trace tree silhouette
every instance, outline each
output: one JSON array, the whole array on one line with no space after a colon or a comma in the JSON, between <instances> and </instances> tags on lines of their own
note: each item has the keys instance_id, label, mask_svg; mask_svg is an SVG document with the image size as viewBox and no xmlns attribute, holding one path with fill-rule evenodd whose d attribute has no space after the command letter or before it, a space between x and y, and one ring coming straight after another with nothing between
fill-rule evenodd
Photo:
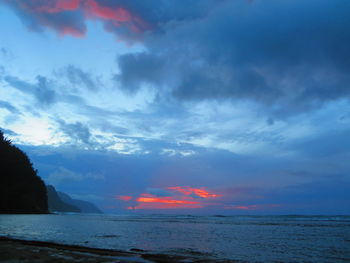
<instances>
[{"instance_id":1,"label":"tree silhouette","mask_svg":"<svg viewBox=\"0 0 350 263\"><path fill-rule=\"evenodd\" d=\"M37 174L37 170L35 170L27 155L17 147L13 145L11 141L4 137L3 131L0 131L0 213L47 213L48 211L47 194L45 185L41 178Z\"/></svg>"}]
</instances>

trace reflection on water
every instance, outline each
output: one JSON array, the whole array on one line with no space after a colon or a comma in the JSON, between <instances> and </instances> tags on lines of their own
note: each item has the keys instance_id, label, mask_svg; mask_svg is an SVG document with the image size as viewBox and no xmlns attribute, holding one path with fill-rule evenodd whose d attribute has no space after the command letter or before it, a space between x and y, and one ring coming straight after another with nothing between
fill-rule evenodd
<instances>
[{"instance_id":1,"label":"reflection on water","mask_svg":"<svg viewBox=\"0 0 350 263\"><path fill-rule=\"evenodd\" d=\"M231 217L215 216L210 217L192 216L134 215L130 216L104 215L0 215L0 235L33 240L51 241L60 243L86 245L93 247L106 248L121 250L140 249L154 252L179 254L252 261L282 261L286 262L295 261L320 262L346 262L350 260L350 216L344 216L235 216Z\"/></svg>"}]
</instances>

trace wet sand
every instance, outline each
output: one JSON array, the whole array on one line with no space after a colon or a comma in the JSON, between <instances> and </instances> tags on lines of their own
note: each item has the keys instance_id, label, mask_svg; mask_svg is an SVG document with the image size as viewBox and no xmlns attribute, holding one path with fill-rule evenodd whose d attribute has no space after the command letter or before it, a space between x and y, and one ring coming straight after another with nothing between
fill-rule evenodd
<instances>
[{"instance_id":1,"label":"wet sand","mask_svg":"<svg viewBox=\"0 0 350 263\"><path fill-rule=\"evenodd\" d=\"M13 239L5 237L0 237L0 262L14 263L21 262L31 262L36 263L51 262L56 263L60 262L64 263L73 262L88 262L92 263L99 262L123 262L127 263L136 262L141 263L160 262L164 263L175 262L204 262L232 262L234 261L206 259L193 257L188 257L172 255L167 255L147 253L146 251L135 250L130 252L126 251L121 251L106 249L89 248L84 246L66 245L48 242Z\"/></svg>"}]
</instances>

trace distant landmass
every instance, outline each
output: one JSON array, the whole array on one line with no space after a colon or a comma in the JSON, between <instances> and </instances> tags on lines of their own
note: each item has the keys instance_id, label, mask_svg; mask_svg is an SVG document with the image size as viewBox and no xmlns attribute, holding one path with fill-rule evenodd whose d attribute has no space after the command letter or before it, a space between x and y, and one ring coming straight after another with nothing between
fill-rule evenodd
<instances>
[{"instance_id":1,"label":"distant landmass","mask_svg":"<svg viewBox=\"0 0 350 263\"><path fill-rule=\"evenodd\" d=\"M80 208L81 213L99 213L97 214L103 213L102 211L93 204L87 201L80 200L76 199L72 199L69 195L61 192L58 192L58 194L62 201L65 201L63 202L76 206L79 210Z\"/></svg>"},{"instance_id":2,"label":"distant landmass","mask_svg":"<svg viewBox=\"0 0 350 263\"><path fill-rule=\"evenodd\" d=\"M50 213L51 212L81 212L79 208L75 206L62 201L56 190L53 186L49 185L48 184L47 189L48 205Z\"/></svg>"},{"instance_id":3,"label":"distant landmass","mask_svg":"<svg viewBox=\"0 0 350 263\"><path fill-rule=\"evenodd\" d=\"M3 132L0 130L0 213L48 213L48 206L46 188L44 183L41 178L37 175L37 170L35 170L27 155L22 151L11 143L11 141L5 138Z\"/></svg>"},{"instance_id":4,"label":"distant landmass","mask_svg":"<svg viewBox=\"0 0 350 263\"><path fill-rule=\"evenodd\" d=\"M53 186L49 185L47 187L48 198L48 202L49 210L52 212L65 212L88 213L102 213L102 211L96 207L96 206L89 202L80 200L73 199L67 194L60 192L56 191L56 190Z\"/></svg>"}]
</instances>

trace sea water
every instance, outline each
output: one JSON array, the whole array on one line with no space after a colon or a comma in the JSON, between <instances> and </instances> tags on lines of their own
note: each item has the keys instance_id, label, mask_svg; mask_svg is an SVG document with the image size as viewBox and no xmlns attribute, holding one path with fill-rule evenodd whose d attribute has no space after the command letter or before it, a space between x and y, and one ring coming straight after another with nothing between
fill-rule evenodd
<instances>
[{"instance_id":1,"label":"sea water","mask_svg":"<svg viewBox=\"0 0 350 263\"><path fill-rule=\"evenodd\" d=\"M138 249L153 253L174 254L215 260L225 259L254 262L350 262L350 216L186 216L164 215L94 215L72 214L54 214L50 215L0 215L0 236L6 236L21 239L47 241L66 244L71 244L128 251L132 249Z\"/></svg>"}]
</instances>

